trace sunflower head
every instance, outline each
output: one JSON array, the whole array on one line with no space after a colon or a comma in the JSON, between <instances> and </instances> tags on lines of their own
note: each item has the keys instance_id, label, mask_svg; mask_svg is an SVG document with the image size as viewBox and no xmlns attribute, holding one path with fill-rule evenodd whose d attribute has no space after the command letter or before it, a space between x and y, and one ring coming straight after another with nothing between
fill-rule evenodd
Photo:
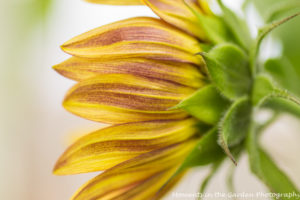
<instances>
[{"instance_id":1,"label":"sunflower head","mask_svg":"<svg viewBox=\"0 0 300 200\"><path fill-rule=\"evenodd\" d=\"M60 74L77 82L66 94L63 105L71 113L90 120L110 124L110 126L85 135L69 147L58 160L54 168L54 174L64 175L100 171L105 171L82 186L72 198L76 200L113 199L123 200L159 199L180 180L188 168L196 166L212 165L212 172L204 183L204 185L228 156L235 165L240 154L247 148L252 169L262 180L276 189L270 177L264 174L265 166L273 164L266 153L259 147L256 135L261 129L255 122L255 111L264 107L266 101L275 98L283 98L298 103L290 94L275 87L268 77L258 73L256 60L260 43L265 35L261 35L255 40L251 37L245 23L219 1L218 2L223 12L223 18L214 14L206 0L87 0L93 3L116 5L146 5L160 18L140 17L127 19L103 26L74 37L61 46L62 50L71 55L69 59L55 66L54 69ZM270 31L281 22L265 30ZM288 182L293 191L292 183Z\"/></svg>"}]
</instances>

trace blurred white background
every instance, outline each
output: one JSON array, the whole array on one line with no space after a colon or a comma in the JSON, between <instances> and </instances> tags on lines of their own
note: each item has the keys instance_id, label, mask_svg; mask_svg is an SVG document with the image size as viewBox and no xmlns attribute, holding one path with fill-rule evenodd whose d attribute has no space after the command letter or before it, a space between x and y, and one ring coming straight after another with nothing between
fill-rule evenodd
<instances>
[{"instance_id":1,"label":"blurred white background","mask_svg":"<svg viewBox=\"0 0 300 200\"><path fill-rule=\"evenodd\" d=\"M46 16L38 15L36 9L29 9L38 1L30 0L12 0L8 1L0 0L0 114L0 199L11 200L68 200L78 187L98 173L60 177L52 175L52 168L56 160L65 149L72 134L83 134L97 129L103 125L85 120L70 114L62 108L61 103L65 92L75 83L59 75L50 67L70 57L60 50L59 46L72 37L96 27L118 20L134 16L155 16L147 7L135 6L131 7L105 6L90 4L80 0L57 0L53 1ZM264 143L274 158L299 186L300 182L300 165L299 158L300 146L297 141L300 141L300 136L297 132L300 127L298 121L289 117L284 117L271 128L264 137ZM247 158L243 157L237 169L235 180L238 192L250 192L265 191L264 187L248 171ZM199 187L199 183L208 171L207 169L193 170L175 190L185 192L196 192ZM230 163L229 161L209 186L208 190L212 192L217 191L226 191L224 179ZM174 199L171 195L168 199Z\"/></svg>"}]
</instances>

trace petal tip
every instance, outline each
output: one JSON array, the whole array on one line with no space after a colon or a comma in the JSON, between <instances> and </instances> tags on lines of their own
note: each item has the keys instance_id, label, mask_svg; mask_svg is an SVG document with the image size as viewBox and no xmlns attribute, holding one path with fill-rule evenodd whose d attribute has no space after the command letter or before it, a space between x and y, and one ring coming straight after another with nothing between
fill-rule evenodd
<instances>
[{"instance_id":1,"label":"petal tip","mask_svg":"<svg viewBox=\"0 0 300 200\"><path fill-rule=\"evenodd\" d=\"M62 64L59 64L52 66L52 69L59 74L65 77L70 78L69 75L68 71L64 65Z\"/></svg>"},{"instance_id":2,"label":"petal tip","mask_svg":"<svg viewBox=\"0 0 300 200\"><path fill-rule=\"evenodd\" d=\"M61 176L62 175L67 175L67 174L62 172L64 171L62 170L64 166L64 161L63 163L60 157L57 162L55 164L53 168L52 173L55 175Z\"/></svg>"},{"instance_id":3,"label":"petal tip","mask_svg":"<svg viewBox=\"0 0 300 200\"><path fill-rule=\"evenodd\" d=\"M70 49L70 43L67 42L65 43L64 44L60 46L61 50L67 53L69 53Z\"/></svg>"},{"instance_id":4,"label":"petal tip","mask_svg":"<svg viewBox=\"0 0 300 200\"><path fill-rule=\"evenodd\" d=\"M68 98L69 95L67 95L64 99L62 103L62 105L66 110L70 111L70 102Z\"/></svg>"},{"instance_id":5,"label":"petal tip","mask_svg":"<svg viewBox=\"0 0 300 200\"><path fill-rule=\"evenodd\" d=\"M61 74L62 68L60 64L59 64L52 66L52 69L56 71L57 73Z\"/></svg>"}]
</instances>

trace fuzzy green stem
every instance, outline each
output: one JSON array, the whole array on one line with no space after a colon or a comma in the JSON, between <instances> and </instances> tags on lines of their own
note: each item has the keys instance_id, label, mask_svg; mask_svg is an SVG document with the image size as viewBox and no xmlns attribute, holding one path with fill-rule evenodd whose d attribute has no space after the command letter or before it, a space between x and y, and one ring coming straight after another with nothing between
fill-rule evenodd
<instances>
[{"instance_id":1,"label":"fuzzy green stem","mask_svg":"<svg viewBox=\"0 0 300 200\"><path fill-rule=\"evenodd\" d=\"M259 32L258 38L257 39L254 45L253 49L250 54L250 65L253 76L254 75L256 74L256 71L258 71L257 66L257 56L259 53L260 46L262 42L266 35L267 35L276 28L283 24L300 15L300 12L299 12L295 14L287 17L283 19L270 24L262 28Z\"/></svg>"},{"instance_id":2,"label":"fuzzy green stem","mask_svg":"<svg viewBox=\"0 0 300 200\"><path fill-rule=\"evenodd\" d=\"M289 91L284 90L276 89L272 95L273 96L285 99L286 100L290 101L298 105L299 107L300 105L300 100L295 97L288 92Z\"/></svg>"}]
</instances>

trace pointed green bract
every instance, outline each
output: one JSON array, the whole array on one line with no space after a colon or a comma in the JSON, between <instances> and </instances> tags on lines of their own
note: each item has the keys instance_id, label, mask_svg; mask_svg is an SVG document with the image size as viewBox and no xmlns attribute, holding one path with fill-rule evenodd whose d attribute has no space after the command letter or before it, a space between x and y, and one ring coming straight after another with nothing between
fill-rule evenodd
<instances>
[{"instance_id":1,"label":"pointed green bract","mask_svg":"<svg viewBox=\"0 0 300 200\"><path fill-rule=\"evenodd\" d=\"M232 161L236 164L236 162L230 150L230 147L234 146L240 143L246 136L250 122L252 110L250 101L246 98L241 98L231 105L231 106L226 113L221 122L219 125L219 143L224 150L226 154L230 157Z\"/></svg>"},{"instance_id":2,"label":"pointed green bract","mask_svg":"<svg viewBox=\"0 0 300 200\"><path fill-rule=\"evenodd\" d=\"M190 167L207 165L208 164L212 163L217 160L223 158L224 154L222 150L217 143L218 136L217 131L215 128L202 136L194 149L187 157L183 163L180 168L183 169Z\"/></svg>"},{"instance_id":3,"label":"pointed green bract","mask_svg":"<svg viewBox=\"0 0 300 200\"><path fill-rule=\"evenodd\" d=\"M217 46L208 53L201 53L205 60L209 75L213 83L225 97L232 100L236 99L242 96L248 95L251 85L251 76L250 71L248 67L248 62L247 57L243 51L238 47L232 44L223 44Z\"/></svg>"},{"instance_id":4,"label":"pointed green bract","mask_svg":"<svg viewBox=\"0 0 300 200\"><path fill-rule=\"evenodd\" d=\"M216 44L225 42L230 40L232 39L228 36L229 34L227 31L226 27L223 22L220 18L214 18L207 16L197 15L197 17L201 23L205 32L209 35L208 36L212 42Z\"/></svg>"},{"instance_id":5,"label":"pointed green bract","mask_svg":"<svg viewBox=\"0 0 300 200\"><path fill-rule=\"evenodd\" d=\"M195 147L191 152L186 158L177 171L174 175L173 178L181 172L189 168L197 166L202 166L207 165L213 163L218 160L222 159L225 155L220 147L217 142L218 137L218 133L216 128L213 128L201 137Z\"/></svg>"},{"instance_id":6,"label":"pointed green bract","mask_svg":"<svg viewBox=\"0 0 300 200\"><path fill-rule=\"evenodd\" d=\"M227 28L222 20L216 16L208 16L202 15L195 10L184 1L185 5L192 11L197 18L203 29L210 41L216 44L225 42L231 40L230 36L229 38L229 33L227 29Z\"/></svg>"},{"instance_id":7,"label":"pointed green bract","mask_svg":"<svg viewBox=\"0 0 300 200\"><path fill-rule=\"evenodd\" d=\"M178 108L183 109L195 117L203 122L210 124L215 124L218 122L226 108L228 107L229 103L230 102L223 97L222 97L213 85L209 85L205 87L200 89L191 96L188 98L180 102L175 108Z\"/></svg>"}]
</instances>

